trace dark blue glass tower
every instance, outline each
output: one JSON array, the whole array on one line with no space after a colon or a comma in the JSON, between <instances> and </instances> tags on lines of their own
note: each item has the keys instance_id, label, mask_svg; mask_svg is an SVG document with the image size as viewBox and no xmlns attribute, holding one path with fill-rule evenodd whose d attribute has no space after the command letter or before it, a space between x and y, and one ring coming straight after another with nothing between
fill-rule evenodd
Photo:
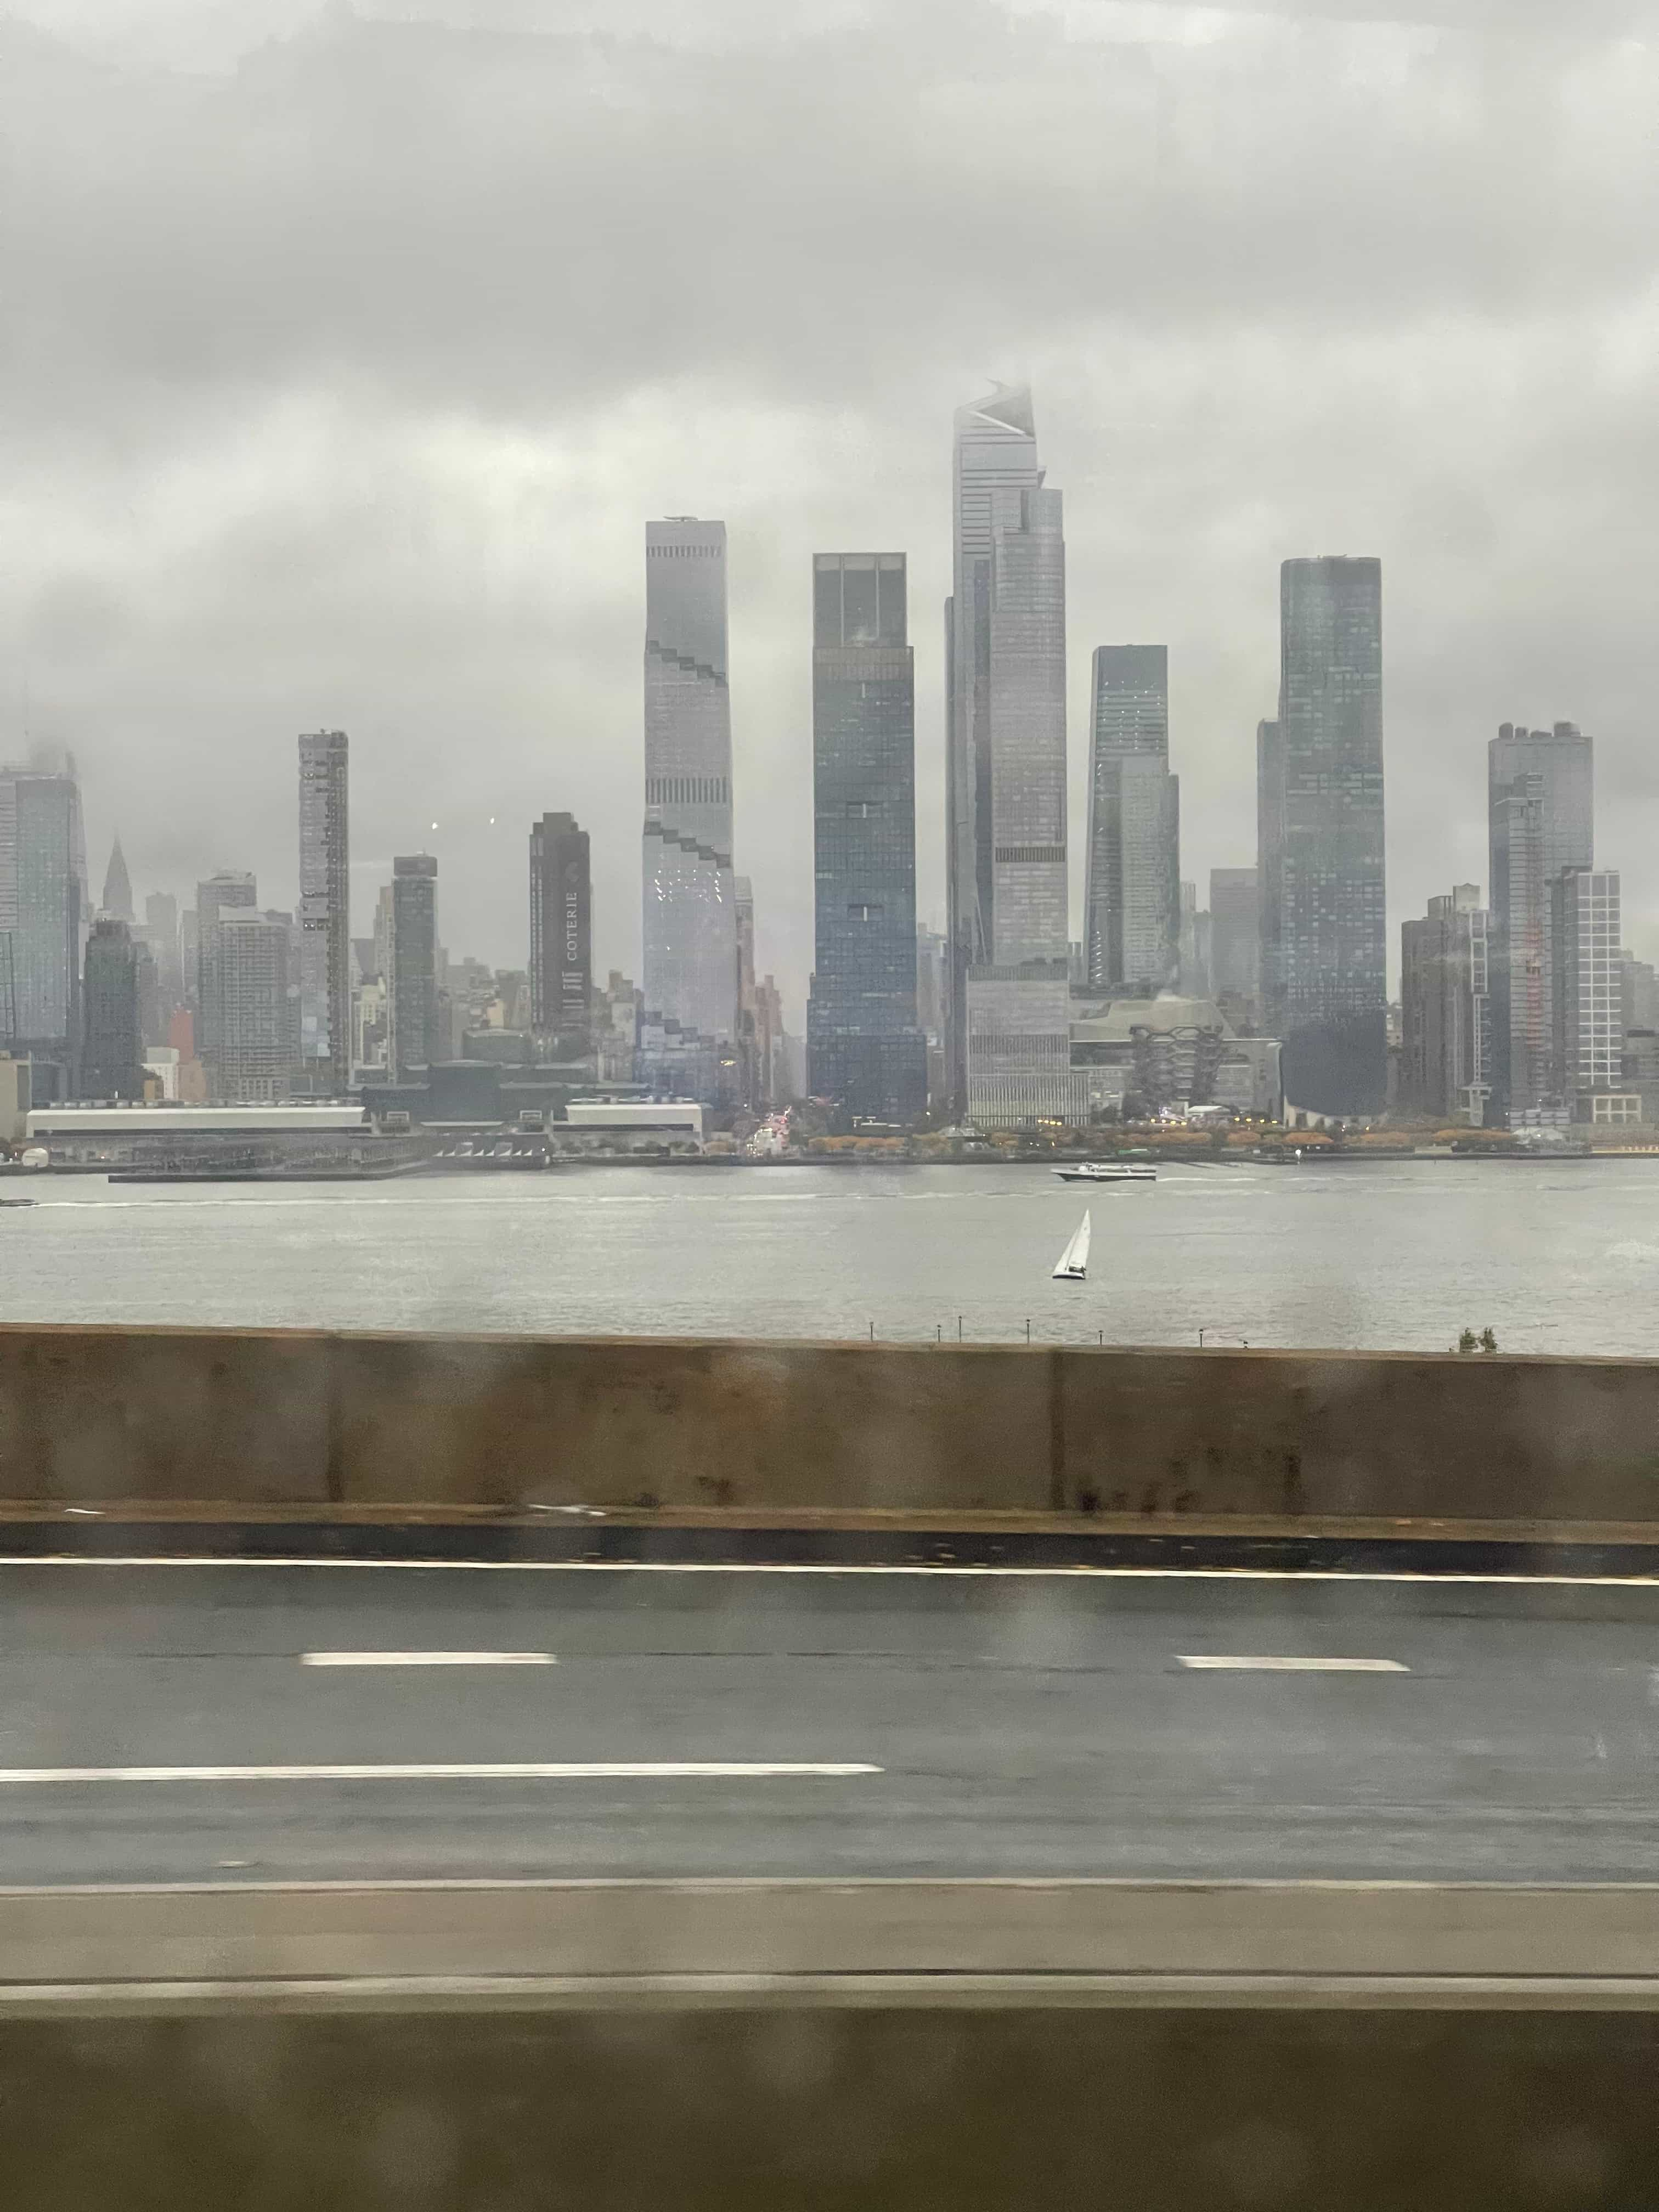
<instances>
[{"instance_id":1,"label":"dark blue glass tower","mask_svg":"<svg viewBox=\"0 0 1659 2212\"><path fill-rule=\"evenodd\" d=\"M815 969L808 1012L809 1091L842 1103L854 1118L908 1123L926 1109L926 1044L917 1023L915 866L914 654L906 641L906 564L903 554L818 554L814 562Z\"/></svg>"}]
</instances>

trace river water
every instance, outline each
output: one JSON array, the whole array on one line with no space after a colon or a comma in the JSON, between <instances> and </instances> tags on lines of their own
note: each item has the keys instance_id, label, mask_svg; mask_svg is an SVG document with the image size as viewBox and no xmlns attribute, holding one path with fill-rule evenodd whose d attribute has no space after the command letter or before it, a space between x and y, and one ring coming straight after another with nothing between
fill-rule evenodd
<instances>
[{"instance_id":1,"label":"river water","mask_svg":"<svg viewBox=\"0 0 1659 2212\"><path fill-rule=\"evenodd\" d=\"M1445 1349L1462 1326L1493 1328L1504 1351L1659 1355L1659 1161L1437 1162L1165 1168L1155 1184L1099 1189L1062 1184L1044 1167L574 1168L539 1176L427 1179L342 1186L118 1186L83 1176L29 1182L33 1207L0 1210L0 1320L791 1337L996 1340L1032 1340L1180 1345L1204 1340L1290 1346ZM1093 1213L1092 1259L1085 1284L1054 1284L1049 1270L1087 1205Z\"/></svg>"}]
</instances>

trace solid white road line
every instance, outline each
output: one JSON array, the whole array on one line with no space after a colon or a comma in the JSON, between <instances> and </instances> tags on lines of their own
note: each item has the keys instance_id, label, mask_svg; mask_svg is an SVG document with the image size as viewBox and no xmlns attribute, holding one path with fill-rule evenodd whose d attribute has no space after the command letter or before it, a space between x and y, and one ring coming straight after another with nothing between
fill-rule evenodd
<instances>
[{"instance_id":1,"label":"solid white road line","mask_svg":"<svg viewBox=\"0 0 1659 2212\"><path fill-rule=\"evenodd\" d=\"M178 1784L328 1780L364 1781L719 1778L842 1778L881 1773L880 1766L858 1762L668 1761L446 1763L0 1768L0 1786L102 1783Z\"/></svg>"},{"instance_id":2,"label":"solid white road line","mask_svg":"<svg viewBox=\"0 0 1659 2212\"><path fill-rule=\"evenodd\" d=\"M548 1666L557 1663L553 1654L543 1651L428 1651L399 1650L310 1650L299 1655L302 1666L323 1668L364 1668L497 1667Z\"/></svg>"},{"instance_id":3,"label":"solid white road line","mask_svg":"<svg viewBox=\"0 0 1659 2212\"><path fill-rule=\"evenodd\" d=\"M451 1559L190 1554L0 1554L0 1568L159 1568L556 1574L561 1573L1036 1579L1148 1580L1152 1581L1588 1588L1659 1590L1659 1574L1634 1575L1323 1569L1215 1568L1117 1565L1018 1565L907 1563L883 1564Z\"/></svg>"},{"instance_id":4,"label":"solid white road line","mask_svg":"<svg viewBox=\"0 0 1659 2212\"><path fill-rule=\"evenodd\" d=\"M1181 1667L1197 1671L1239 1671L1404 1674L1411 1671L1406 1663L1385 1658L1320 1656L1299 1655L1192 1655L1176 1654Z\"/></svg>"}]
</instances>

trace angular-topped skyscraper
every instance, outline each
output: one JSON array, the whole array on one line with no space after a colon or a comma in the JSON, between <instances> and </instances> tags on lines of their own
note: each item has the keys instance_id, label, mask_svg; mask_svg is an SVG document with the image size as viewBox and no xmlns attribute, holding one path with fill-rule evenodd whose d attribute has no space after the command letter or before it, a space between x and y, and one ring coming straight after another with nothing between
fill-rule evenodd
<instances>
[{"instance_id":1,"label":"angular-topped skyscraper","mask_svg":"<svg viewBox=\"0 0 1659 2212\"><path fill-rule=\"evenodd\" d=\"M104 884L102 908L104 913L131 924L135 919L130 878L118 832L114 838Z\"/></svg>"},{"instance_id":2,"label":"angular-topped skyscraper","mask_svg":"<svg viewBox=\"0 0 1659 2212\"><path fill-rule=\"evenodd\" d=\"M645 813L643 833L643 1000L640 1050L645 1080L712 1100L731 1056L737 1023L738 951L732 866L732 750L727 671L726 535L724 523L678 516L647 525L647 632L644 659Z\"/></svg>"},{"instance_id":3,"label":"angular-topped skyscraper","mask_svg":"<svg viewBox=\"0 0 1659 2212\"><path fill-rule=\"evenodd\" d=\"M1079 1086L1071 1080L1066 841L1065 558L1061 494L1044 484L1037 459L1029 392L1005 391L957 414L956 428L956 590L950 605L949 892L952 969L952 1091L974 1120L1000 1127L1074 1118Z\"/></svg>"},{"instance_id":4,"label":"angular-topped skyscraper","mask_svg":"<svg viewBox=\"0 0 1659 2212\"><path fill-rule=\"evenodd\" d=\"M1030 391L1000 386L992 395L957 411L954 428L953 485L953 591L946 607L947 695L947 926L949 976L946 1033L947 1084L959 1112L965 1105L967 1072L966 988L969 968L990 961L995 898L992 789L991 682L992 571L998 495L1037 489L1042 484Z\"/></svg>"},{"instance_id":5,"label":"angular-topped skyscraper","mask_svg":"<svg viewBox=\"0 0 1659 2212\"><path fill-rule=\"evenodd\" d=\"M1281 568L1281 679L1278 720L1260 726L1258 799L1263 982L1268 1028L1281 1039L1285 1108L1340 1120L1380 1112L1387 1091L1386 957L1380 562L1372 557L1286 560Z\"/></svg>"},{"instance_id":6,"label":"angular-topped skyscraper","mask_svg":"<svg viewBox=\"0 0 1659 2212\"><path fill-rule=\"evenodd\" d=\"M1178 780L1168 772L1168 650L1163 645L1098 647L1093 662L1090 814L1084 939L1085 978L1091 987L1147 997L1173 986L1176 979L1180 930Z\"/></svg>"}]
</instances>

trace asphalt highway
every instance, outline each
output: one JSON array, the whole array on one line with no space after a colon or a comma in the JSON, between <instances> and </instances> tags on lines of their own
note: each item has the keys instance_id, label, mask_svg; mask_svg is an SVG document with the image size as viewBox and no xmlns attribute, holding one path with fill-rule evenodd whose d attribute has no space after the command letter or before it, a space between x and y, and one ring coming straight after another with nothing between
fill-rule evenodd
<instances>
[{"instance_id":1,"label":"asphalt highway","mask_svg":"<svg viewBox=\"0 0 1659 2212\"><path fill-rule=\"evenodd\" d=\"M1096 1876L1598 1882L1659 1879L1659 1586L1105 1574L109 1564L0 1565L0 1884L660 1876Z\"/></svg>"}]
</instances>

